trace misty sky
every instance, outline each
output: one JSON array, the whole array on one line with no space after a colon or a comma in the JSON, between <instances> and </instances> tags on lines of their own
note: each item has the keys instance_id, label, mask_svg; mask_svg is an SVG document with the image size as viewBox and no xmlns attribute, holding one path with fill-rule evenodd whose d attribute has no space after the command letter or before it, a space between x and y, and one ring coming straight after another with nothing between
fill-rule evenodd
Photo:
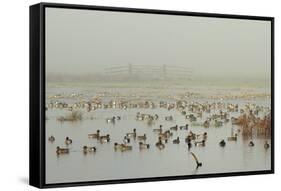
<instances>
[{"instance_id":1,"label":"misty sky","mask_svg":"<svg viewBox=\"0 0 281 191\"><path fill-rule=\"evenodd\" d=\"M209 77L230 76L256 78L270 78L270 36L271 34L269 21L262 21L231 19L164 15L116 12L51 8L46 8L46 64L47 74L58 73L76 74L103 73L105 67L131 64L152 65L184 65L191 68L194 76L199 77L205 76Z\"/></svg>"}]
</instances>

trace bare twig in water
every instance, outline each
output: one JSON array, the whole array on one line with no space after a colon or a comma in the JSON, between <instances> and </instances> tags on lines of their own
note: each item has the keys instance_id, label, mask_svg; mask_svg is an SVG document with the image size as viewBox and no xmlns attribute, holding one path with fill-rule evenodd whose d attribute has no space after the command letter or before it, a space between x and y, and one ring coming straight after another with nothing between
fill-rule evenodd
<instances>
[{"instance_id":1,"label":"bare twig in water","mask_svg":"<svg viewBox=\"0 0 281 191\"><path fill-rule=\"evenodd\" d=\"M200 167L201 165L202 167L202 163L200 162L199 161L195 154L192 152L189 153L193 156L193 157L196 162L197 166L196 168Z\"/></svg>"}]
</instances>

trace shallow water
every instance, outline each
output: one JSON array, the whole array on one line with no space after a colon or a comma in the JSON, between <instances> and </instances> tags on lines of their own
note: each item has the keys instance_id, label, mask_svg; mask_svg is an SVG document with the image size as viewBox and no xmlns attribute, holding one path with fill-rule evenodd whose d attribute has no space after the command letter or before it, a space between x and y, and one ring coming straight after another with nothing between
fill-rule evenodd
<instances>
[{"instance_id":1,"label":"shallow water","mask_svg":"<svg viewBox=\"0 0 281 191\"><path fill-rule=\"evenodd\" d=\"M141 109L136 108L127 110L115 109L100 109L95 111L87 112L83 108L83 120L75 122L59 122L56 118L70 112L65 109L49 109L46 113L48 120L46 120L46 183L54 183L106 180L136 178L155 177L216 173L267 170L271 169L271 156L270 149L264 150L264 140L271 141L264 138L253 138L255 145L254 147L248 147L249 140L245 139L239 133L237 142L230 142L226 141L226 146L223 148L218 144L221 139L226 139L231 133L231 129L237 130L239 127L231 125L231 122L227 123L222 127L216 128L215 127L205 128L201 126L193 125L176 110L169 110L160 108L152 109ZM197 134L208 132L207 142L205 147L193 147L189 150L195 153L203 164L200 168L196 169L196 164L189 152L185 141L188 131L184 130L173 131L173 137L166 145L165 149L160 151L155 145L158 139L157 133L153 132L152 129L157 128L161 124L165 130L175 125L185 125L186 123L190 124L189 130ZM115 151L113 147L114 142L121 143L124 137L127 132L131 132L136 127L137 135L147 134L147 139L146 143L150 143L150 149L146 150L139 150L138 141L130 140L134 150L125 152ZM88 99L103 92L109 91L108 95L103 97L103 100L109 100L116 96L109 96L119 91L105 88L90 88L76 87L75 91L83 93L83 99ZM136 112L152 114L159 114L159 119L149 126L143 121L135 121ZM237 103L241 106L248 102L255 103L259 105L270 106L270 99L264 98L265 99L244 100L240 99L232 100L223 100L224 102ZM102 135L110 134L111 139L110 143L100 144L97 140L88 138L88 133L95 133L98 128ZM70 154L57 156L56 151L57 146L65 147L64 140L67 135L74 141L70 147ZM73 87L60 87L47 87L47 95L62 93L68 94L73 92ZM141 93L151 99L160 101L171 100L168 94L162 98L158 98L153 93L156 89L143 89ZM84 155L81 148L85 145L90 146L94 146L98 149L96 153ZM114 124L106 123L105 119L117 115L122 118ZM216 100L205 98L196 99L191 97L188 101L198 101L203 102ZM54 143L47 142L50 135L54 135L56 139ZM129 92L137 96L138 91L123 89L122 92ZM180 144L172 144L172 140L176 138L178 135L180 139ZM165 121L164 117L171 115L174 117L174 121ZM59 101L73 102L77 100L67 98L63 98ZM238 116L240 113L232 113L231 116ZM180 90L174 94L181 93ZM47 103L51 100L47 99ZM207 117L203 114L203 118Z\"/></svg>"}]
</instances>

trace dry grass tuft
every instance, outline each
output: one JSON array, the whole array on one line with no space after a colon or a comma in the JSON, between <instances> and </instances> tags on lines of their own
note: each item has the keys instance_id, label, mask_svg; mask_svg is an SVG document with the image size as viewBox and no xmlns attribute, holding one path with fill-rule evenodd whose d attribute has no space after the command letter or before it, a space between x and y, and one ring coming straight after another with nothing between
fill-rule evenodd
<instances>
[{"instance_id":1,"label":"dry grass tuft","mask_svg":"<svg viewBox=\"0 0 281 191\"><path fill-rule=\"evenodd\" d=\"M72 121L70 122L78 121L82 120L82 112L78 111L72 111L70 114L64 117L64 116L59 117L57 120L62 122L67 121Z\"/></svg>"}]
</instances>

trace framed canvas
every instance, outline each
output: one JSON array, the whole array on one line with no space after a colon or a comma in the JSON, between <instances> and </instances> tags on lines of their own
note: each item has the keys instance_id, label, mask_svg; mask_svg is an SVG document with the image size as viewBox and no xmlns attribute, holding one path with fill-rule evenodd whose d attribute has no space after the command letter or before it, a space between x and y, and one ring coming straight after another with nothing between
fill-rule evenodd
<instances>
[{"instance_id":1,"label":"framed canvas","mask_svg":"<svg viewBox=\"0 0 281 191\"><path fill-rule=\"evenodd\" d=\"M30 6L30 185L42 188L55 187L168 180L246 175L274 173L274 18L270 17L252 16L125 8L45 3Z\"/></svg>"}]
</instances>

